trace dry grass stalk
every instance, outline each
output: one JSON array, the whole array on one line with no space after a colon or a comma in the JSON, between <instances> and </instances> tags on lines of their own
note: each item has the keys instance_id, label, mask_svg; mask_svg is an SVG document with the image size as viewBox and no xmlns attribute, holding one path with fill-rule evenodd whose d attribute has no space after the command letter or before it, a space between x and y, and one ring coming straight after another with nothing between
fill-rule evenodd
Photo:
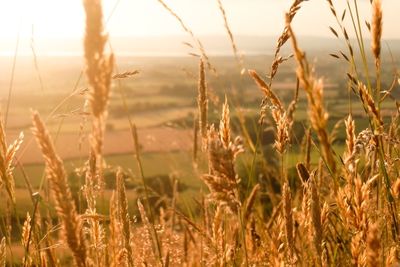
<instances>
[{"instance_id":1,"label":"dry grass stalk","mask_svg":"<svg viewBox=\"0 0 400 267\"><path fill-rule=\"evenodd\" d=\"M55 201L57 214L61 220L62 230L65 242L67 243L73 254L76 263L78 267L82 267L87 266L86 262L87 258L87 250L82 230L82 222L77 213L70 189L67 182L67 177L63 162L57 155L51 138L42 120L37 112L33 112L33 133L35 136L40 148L46 164L46 175L50 185L53 196Z\"/></svg>"},{"instance_id":2,"label":"dry grass stalk","mask_svg":"<svg viewBox=\"0 0 400 267\"><path fill-rule=\"evenodd\" d=\"M229 37L235 57L240 68L241 74L243 74L245 70L244 68L243 59L243 55L238 51L237 46L235 41L234 36L229 26L228 20L226 14L226 12L224 8L221 0L217 0L218 6L220 10L224 20L224 25Z\"/></svg>"},{"instance_id":3,"label":"dry grass stalk","mask_svg":"<svg viewBox=\"0 0 400 267\"><path fill-rule=\"evenodd\" d=\"M287 111L285 111L281 101L275 93L271 89L261 77L253 70L249 70L249 74L254 80L258 86L264 93L267 100L273 105L270 107L272 115L276 125L276 136L274 146L278 153L283 154L286 150L287 145L290 143L290 133L293 123L293 114L295 110L297 101L297 93L295 98L289 106ZM262 112L260 121L263 122L265 116L265 112Z\"/></svg>"},{"instance_id":4,"label":"dry grass stalk","mask_svg":"<svg viewBox=\"0 0 400 267\"><path fill-rule=\"evenodd\" d=\"M200 58L199 69L198 94L198 100L199 118L199 125L200 131L202 138L202 149L204 150L206 147L207 134L208 124L208 105L207 88L205 72L204 63Z\"/></svg>"},{"instance_id":5,"label":"dry grass stalk","mask_svg":"<svg viewBox=\"0 0 400 267\"><path fill-rule=\"evenodd\" d=\"M335 173L336 169L336 162L332 152L332 149L328 134L326 129L328 117L328 113L325 111L323 101L323 83L321 79L315 79L313 72L310 67L304 53L300 49L293 31L290 24L290 16L288 13L286 17L288 30L291 37L293 49L295 53L295 57L298 64L297 73L297 77L307 93L307 97L309 105L309 112L311 124L317 134L322 149L323 155L332 173Z\"/></svg>"},{"instance_id":6,"label":"dry grass stalk","mask_svg":"<svg viewBox=\"0 0 400 267\"><path fill-rule=\"evenodd\" d=\"M270 84L271 86L272 82L278 71L279 66L284 62L290 58L291 57L283 58L283 57L279 55L281 49L288 40L290 37L287 25L286 24L279 38L278 39L275 51L274 59L271 65L271 68L269 76L270 80ZM305 1L303 0L294 0L290 8L288 13L289 15L288 17L290 21L291 22L297 13L301 6L301 3Z\"/></svg>"},{"instance_id":7,"label":"dry grass stalk","mask_svg":"<svg viewBox=\"0 0 400 267\"><path fill-rule=\"evenodd\" d=\"M308 128L306 134L305 154L305 166L307 170L310 170L311 166L311 142L312 144L311 139L312 139L311 134L311 128Z\"/></svg>"},{"instance_id":8,"label":"dry grass stalk","mask_svg":"<svg viewBox=\"0 0 400 267\"><path fill-rule=\"evenodd\" d=\"M243 214L244 214L244 222L247 222L249 219L254 205L256 200L257 194L259 192L260 188L260 184L256 184L253 188L248 198L247 197L246 203Z\"/></svg>"},{"instance_id":9,"label":"dry grass stalk","mask_svg":"<svg viewBox=\"0 0 400 267\"><path fill-rule=\"evenodd\" d=\"M200 40L196 37L192 31L183 21L166 3L162 0L158 0L158 1L173 17L177 19L179 23L185 32L189 34L192 39L196 44L198 49L201 54L201 56L204 60L206 63L209 70L216 74L217 72L215 68L211 63L208 56L207 55L203 45Z\"/></svg>"},{"instance_id":10,"label":"dry grass stalk","mask_svg":"<svg viewBox=\"0 0 400 267\"><path fill-rule=\"evenodd\" d=\"M313 230L313 242L317 255L317 260L321 265L323 253L322 252L323 232L321 216L321 212L320 199L318 190L315 179L315 172L312 172L310 178L309 182L310 180L311 200L310 198L311 204L310 203L311 213L311 219Z\"/></svg>"},{"instance_id":11,"label":"dry grass stalk","mask_svg":"<svg viewBox=\"0 0 400 267\"><path fill-rule=\"evenodd\" d=\"M100 179L98 183L102 186L103 181L102 168L103 161L102 156L105 122L107 115L107 108L109 99L112 76L114 61L113 55L109 56L105 56L104 52L105 44L107 40L107 36L103 32L103 17L101 0L84 0L83 2L86 15L86 28L84 40L84 47L86 66L86 75L88 80L90 95L89 101L94 119L92 126L92 132L90 140L92 148L97 158L97 170Z\"/></svg>"},{"instance_id":12,"label":"dry grass stalk","mask_svg":"<svg viewBox=\"0 0 400 267\"><path fill-rule=\"evenodd\" d=\"M287 182L285 182L282 189L283 191L282 195L283 203L283 208L285 224L286 246L288 250L289 254L289 260L292 264L295 260L295 256L294 237L294 227L293 223L292 204L292 199L291 195L290 188Z\"/></svg>"}]
</instances>

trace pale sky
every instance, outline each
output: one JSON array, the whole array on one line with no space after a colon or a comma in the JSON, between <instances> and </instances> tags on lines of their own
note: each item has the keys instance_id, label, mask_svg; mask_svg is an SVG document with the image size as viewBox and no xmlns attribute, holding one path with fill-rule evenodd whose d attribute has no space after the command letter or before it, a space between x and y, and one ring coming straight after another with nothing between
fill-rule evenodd
<instances>
[{"instance_id":1,"label":"pale sky","mask_svg":"<svg viewBox=\"0 0 400 267\"><path fill-rule=\"evenodd\" d=\"M48 38L61 38L68 37L81 38L84 26L84 14L81 0L0 0L0 40L7 41L15 40L19 29L22 38L31 38L33 26L35 39ZM185 34L174 18L155 0L103 0L105 17L109 16L115 4L119 3L107 27L110 36L177 35ZM232 31L237 35L278 35L284 23L284 13L290 6L292 0L222 0L225 7ZM225 34L223 23L216 0L165 0L197 35ZM330 13L326 0L312 0L304 3L295 20L294 27L297 34L301 35L324 36L330 36L328 26L336 24ZM382 0L384 16L384 38L400 38L400 31L398 25L398 19L400 8L400 0ZM371 11L369 0L358 0L361 16L369 20ZM343 10L346 0L333 0L338 9ZM350 15L346 18L349 22Z\"/></svg>"}]
</instances>

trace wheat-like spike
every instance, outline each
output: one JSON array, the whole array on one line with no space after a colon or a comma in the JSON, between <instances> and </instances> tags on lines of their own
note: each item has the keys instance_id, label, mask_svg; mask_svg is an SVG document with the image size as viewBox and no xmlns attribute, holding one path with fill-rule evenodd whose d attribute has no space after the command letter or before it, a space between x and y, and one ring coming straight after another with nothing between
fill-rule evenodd
<instances>
[{"instance_id":1,"label":"wheat-like spike","mask_svg":"<svg viewBox=\"0 0 400 267\"><path fill-rule=\"evenodd\" d=\"M388 253L386 257L385 266L396 266L397 263L398 265L398 254L397 247L395 246L393 246L388 249Z\"/></svg>"},{"instance_id":2,"label":"wheat-like spike","mask_svg":"<svg viewBox=\"0 0 400 267\"><path fill-rule=\"evenodd\" d=\"M83 190L87 204L87 208L85 214L81 218L87 220L88 224L88 230L90 239L91 247L91 253L96 260L99 265L105 260L105 230L102 225L100 221L103 217L97 213L96 205L96 201L98 193L98 187L96 187L98 180L98 172L96 168L96 163L97 159L94 151L91 150L87 164L86 177L86 182L83 188Z\"/></svg>"},{"instance_id":3,"label":"wheat-like spike","mask_svg":"<svg viewBox=\"0 0 400 267\"><path fill-rule=\"evenodd\" d=\"M272 105L271 110L272 116L276 124L276 136L274 146L278 153L283 154L286 150L286 148L290 141L290 133L293 123L293 114L296 108L297 98L297 90L296 93L295 98L290 104L286 112L280 100L277 96L271 89L269 85L253 70L249 70L248 73L254 80L260 89L264 92L265 96L263 101L263 105L265 105L265 100L269 100ZM261 120L262 121L264 116L262 111Z\"/></svg>"},{"instance_id":4,"label":"wheat-like spike","mask_svg":"<svg viewBox=\"0 0 400 267\"><path fill-rule=\"evenodd\" d=\"M231 142L230 125L230 114L228 101L226 95L225 97L225 101L223 105L222 115L221 118L219 128L219 133L221 140L223 144L226 149L228 148Z\"/></svg>"},{"instance_id":5,"label":"wheat-like spike","mask_svg":"<svg viewBox=\"0 0 400 267\"><path fill-rule=\"evenodd\" d=\"M399 198L400 196L400 178L397 178L393 183L391 189L393 195L397 198Z\"/></svg>"},{"instance_id":6,"label":"wheat-like spike","mask_svg":"<svg viewBox=\"0 0 400 267\"><path fill-rule=\"evenodd\" d=\"M105 121L107 117L107 109L110 95L110 91L112 76L114 61L113 55L105 56L104 51L105 44L107 40L107 35L104 35L102 5L100 0L83 0L84 9L86 14L86 27L84 41L84 53L86 64L86 75L88 82L90 94L89 102L94 118L92 126L92 132L90 138L92 151L93 149L97 158L97 170L99 178L99 182L100 188L103 188L103 162L102 155L105 126Z\"/></svg>"},{"instance_id":7,"label":"wheat-like spike","mask_svg":"<svg viewBox=\"0 0 400 267\"><path fill-rule=\"evenodd\" d=\"M25 253L23 259L24 265L31 266L33 261L33 255L31 255L31 251L30 246L32 242L31 233L32 229L31 218L28 211L27 211L27 215L22 227L21 242L22 246L24 247Z\"/></svg>"},{"instance_id":8,"label":"wheat-like spike","mask_svg":"<svg viewBox=\"0 0 400 267\"><path fill-rule=\"evenodd\" d=\"M21 240L22 244L26 249L28 246L28 241L31 241L29 235L30 235L31 227L31 218L29 214L29 212L27 212L26 220L24 222L22 229L22 233ZM29 251L26 252L29 253Z\"/></svg>"},{"instance_id":9,"label":"wheat-like spike","mask_svg":"<svg viewBox=\"0 0 400 267\"><path fill-rule=\"evenodd\" d=\"M280 110L283 110L283 106L280 100L263 79L259 76L255 70L248 70L249 75L252 77L258 86L263 92L265 95L275 107L276 108Z\"/></svg>"},{"instance_id":10,"label":"wheat-like spike","mask_svg":"<svg viewBox=\"0 0 400 267\"><path fill-rule=\"evenodd\" d=\"M358 89L360 98L364 106L369 112L376 121L380 127L381 125L382 127L383 123L382 118L380 112L373 99L367 88L363 83L359 82L358 85Z\"/></svg>"},{"instance_id":11,"label":"wheat-like spike","mask_svg":"<svg viewBox=\"0 0 400 267\"><path fill-rule=\"evenodd\" d=\"M90 101L93 114L97 119L102 116L106 110L109 98L109 93L113 64L113 56L107 57L104 56L104 47L108 37L103 32L103 23L102 21L103 17L101 4L101 0L83 0L83 2L86 14L86 27L84 43L86 64L87 65L86 74L88 79L91 95Z\"/></svg>"},{"instance_id":12,"label":"wheat-like spike","mask_svg":"<svg viewBox=\"0 0 400 267\"><path fill-rule=\"evenodd\" d=\"M199 122L200 134L201 132L203 147L202 145L203 150L205 149L207 137L208 119L208 103L207 88L205 71L203 59L202 61L200 58L199 69L198 93L198 100L199 118Z\"/></svg>"},{"instance_id":13,"label":"wheat-like spike","mask_svg":"<svg viewBox=\"0 0 400 267\"><path fill-rule=\"evenodd\" d=\"M290 37L290 35L288 30L287 23L278 39L274 55L274 59L271 65L269 75L270 81L269 85L271 85L273 80L276 75L278 71L279 66L284 62L291 58L293 56L291 56L284 58L280 55L281 48L283 47ZM290 22L292 21L297 13L301 6L301 3L305 1L303 0L294 0L289 10L288 14L288 18Z\"/></svg>"},{"instance_id":14,"label":"wheat-like spike","mask_svg":"<svg viewBox=\"0 0 400 267\"><path fill-rule=\"evenodd\" d=\"M365 266L365 264L363 264L363 255L362 255L364 251L362 239L363 239L363 234L362 232L358 232L352 237L350 246L351 248L352 262L353 266Z\"/></svg>"},{"instance_id":15,"label":"wheat-like spike","mask_svg":"<svg viewBox=\"0 0 400 267\"><path fill-rule=\"evenodd\" d=\"M23 141L24 136L22 132L20 134L17 140L15 140L12 144L8 146L6 140L6 135L3 122L0 118L0 188L4 184L8 195L11 201L15 204L15 183L13 173L13 161L15 156Z\"/></svg>"},{"instance_id":16,"label":"wheat-like spike","mask_svg":"<svg viewBox=\"0 0 400 267\"><path fill-rule=\"evenodd\" d=\"M193 162L195 163L197 162L198 146L198 140L199 124L199 120L197 115L194 119L193 124Z\"/></svg>"},{"instance_id":17,"label":"wheat-like spike","mask_svg":"<svg viewBox=\"0 0 400 267\"><path fill-rule=\"evenodd\" d=\"M371 267L380 266L381 266L381 259L380 255L381 247L381 239L379 235L378 224L372 224L368 226L367 241L367 252L366 250L367 258L367 266Z\"/></svg>"},{"instance_id":18,"label":"wheat-like spike","mask_svg":"<svg viewBox=\"0 0 400 267\"><path fill-rule=\"evenodd\" d=\"M287 113L282 113L278 111L273 110L272 114L276 124L276 136L274 144L274 148L282 155L286 150L287 145L290 141L290 137L289 132L291 128L293 122L289 120L286 114Z\"/></svg>"},{"instance_id":19,"label":"wheat-like spike","mask_svg":"<svg viewBox=\"0 0 400 267\"><path fill-rule=\"evenodd\" d=\"M344 162L347 169L350 173L356 172L355 167L355 163L354 159L355 147L356 138L355 131L355 123L353 119L351 114L350 113L348 117L345 121L346 131L346 151L344 157ZM352 181L347 181L350 182Z\"/></svg>"},{"instance_id":20,"label":"wheat-like spike","mask_svg":"<svg viewBox=\"0 0 400 267\"><path fill-rule=\"evenodd\" d=\"M113 75L112 78L113 79L124 79L129 78L136 75L140 73L140 71L139 70L135 70L133 71L126 71L122 73L118 73Z\"/></svg>"},{"instance_id":21,"label":"wheat-like spike","mask_svg":"<svg viewBox=\"0 0 400 267\"><path fill-rule=\"evenodd\" d=\"M128 201L126 195L124 177L122 172L119 168L116 175L117 187L117 191L118 211L119 219L122 225L122 233L124 240L124 248L126 249L129 265L129 266L133 266L133 259L132 250L130 244L130 235L131 231L130 226L130 222L128 208Z\"/></svg>"},{"instance_id":22,"label":"wheat-like spike","mask_svg":"<svg viewBox=\"0 0 400 267\"><path fill-rule=\"evenodd\" d=\"M382 6L381 0L373 0L372 9L372 20L371 29L372 35L371 46L373 54L377 63L380 61L381 46L382 28Z\"/></svg>"},{"instance_id":23,"label":"wheat-like spike","mask_svg":"<svg viewBox=\"0 0 400 267\"><path fill-rule=\"evenodd\" d=\"M4 236L1 240L0 245L0 267L6 267L6 240Z\"/></svg>"},{"instance_id":24,"label":"wheat-like spike","mask_svg":"<svg viewBox=\"0 0 400 267\"><path fill-rule=\"evenodd\" d=\"M145 236L149 237L149 240L145 240L150 244L152 244L152 249L154 259L158 255L157 248L155 244L157 242L153 239L155 239L152 234L152 230L153 228L146 213L145 209L143 205L140 200L139 198L137 201L137 203L138 207L141 218L144 225L145 230L147 231L147 235Z\"/></svg>"},{"instance_id":25,"label":"wheat-like spike","mask_svg":"<svg viewBox=\"0 0 400 267\"><path fill-rule=\"evenodd\" d=\"M201 177L210 190L210 197L216 204L227 206L230 211L236 214L241 204L238 193L238 185L239 179L235 171L235 160L238 154L242 152L243 150L240 137L236 137L234 141L231 141L229 125L229 108L226 100L221 120L219 132L215 129L214 125L211 125L207 135L208 162L209 168L209 173L205 174Z\"/></svg>"},{"instance_id":26,"label":"wheat-like spike","mask_svg":"<svg viewBox=\"0 0 400 267\"><path fill-rule=\"evenodd\" d=\"M47 266L51 266L53 265L49 265L49 261L46 256L46 252L42 251L39 253L40 259L40 266L47 267Z\"/></svg>"},{"instance_id":27,"label":"wheat-like spike","mask_svg":"<svg viewBox=\"0 0 400 267\"><path fill-rule=\"evenodd\" d=\"M346 139L347 151L348 155L350 155L354 153L355 147L355 141L356 137L355 132L355 123L353 119L351 114L350 113L348 117L345 121L346 131Z\"/></svg>"},{"instance_id":28,"label":"wheat-like spike","mask_svg":"<svg viewBox=\"0 0 400 267\"><path fill-rule=\"evenodd\" d=\"M86 262L87 254L87 250L82 230L82 222L77 213L72 196L70 188L67 182L67 177L63 162L57 155L51 138L42 120L37 112L33 112L32 117L34 127L33 128L33 133L40 148L46 165L46 176L49 181L52 193L55 201L57 214L61 220L62 230L65 242L67 243L73 254L76 263L78 267L83 267L87 266Z\"/></svg>"},{"instance_id":29,"label":"wheat-like spike","mask_svg":"<svg viewBox=\"0 0 400 267\"><path fill-rule=\"evenodd\" d=\"M225 266L222 264L225 260L222 254L224 250L223 237L223 221L224 209L221 204L216 207L216 209L212 225L212 241L214 245L216 248L216 253L215 251L217 258L215 259L216 263L220 263L220 266Z\"/></svg>"},{"instance_id":30,"label":"wheat-like spike","mask_svg":"<svg viewBox=\"0 0 400 267\"><path fill-rule=\"evenodd\" d=\"M123 249L120 242L122 238L121 233L118 210L118 202L116 194L116 190L113 190L111 197L110 196L109 213L110 222L109 224L108 251L111 258L110 262L112 262L111 266L118 266L117 261L117 252Z\"/></svg>"},{"instance_id":31,"label":"wheat-like spike","mask_svg":"<svg viewBox=\"0 0 400 267\"><path fill-rule=\"evenodd\" d=\"M116 263L115 267L127 267L131 265L129 265L128 256L129 258L126 248L123 248L117 253L116 258Z\"/></svg>"},{"instance_id":32,"label":"wheat-like spike","mask_svg":"<svg viewBox=\"0 0 400 267\"><path fill-rule=\"evenodd\" d=\"M104 47L108 37L102 32L104 31L102 19L103 19L102 9L100 0L83 0L83 2L86 14L86 27L84 43L85 56L87 68L86 73L88 80L91 94L91 98L90 98L93 115L97 118L101 117L106 110L109 98L109 93L113 64L113 56L107 57L104 56Z\"/></svg>"}]
</instances>

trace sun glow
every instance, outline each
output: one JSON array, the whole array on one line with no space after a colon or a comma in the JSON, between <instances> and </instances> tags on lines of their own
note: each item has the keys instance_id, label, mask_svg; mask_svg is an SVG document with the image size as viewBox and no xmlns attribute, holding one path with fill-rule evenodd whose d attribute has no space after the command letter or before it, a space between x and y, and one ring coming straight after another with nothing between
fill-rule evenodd
<instances>
[{"instance_id":1,"label":"sun glow","mask_svg":"<svg viewBox=\"0 0 400 267\"><path fill-rule=\"evenodd\" d=\"M80 47L84 29L84 13L81 0L0 0L0 54L12 54L15 48L16 39L19 34L21 41L21 51L30 51L32 40L40 46L41 43L46 43L48 39L56 40L69 39L78 40L75 47ZM106 31L110 33L110 41L113 37L122 36L160 36L185 35L178 22L160 6L157 0L104 0L103 2ZM224 3L232 30L235 35L277 36L284 23L284 13L291 4L292 0L254 0L250 1L240 0L225 0ZM168 3L193 31L197 35L216 35L225 36L225 31L217 5L216 1L210 0L163 0ZM322 0L311 3L306 2L302 4L307 7L301 11L294 22L294 26L298 35L330 36L328 26L337 24L329 13L327 2ZM400 35L396 26L396 13L400 8L400 0L384 0L383 7L385 30L382 38L399 38ZM360 15L368 20L371 15L370 1L359 1ZM345 1L334 1L339 11L345 7ZM43 46L38 52L48 49ZM351 22L348 21L349 29L352 29ZM318 24L314 23L318 19Z\"/></svg>"}]
</instances>

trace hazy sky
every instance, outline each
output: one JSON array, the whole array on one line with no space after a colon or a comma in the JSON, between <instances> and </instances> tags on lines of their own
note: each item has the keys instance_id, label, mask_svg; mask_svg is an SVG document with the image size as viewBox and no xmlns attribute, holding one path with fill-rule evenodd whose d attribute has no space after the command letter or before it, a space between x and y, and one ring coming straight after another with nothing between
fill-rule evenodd
<instances>
[{"instance_id":1,"label":"hazy sky","mask_svg":"<svg viewBox=\"0 0 400 267\"><path fill-rule=\"evenodd\" d=\"M35 38L82 37L84 18L81 0L0 0L0 38L4 40L15 40L19 28L22 36L30 37L33 25ZM184 34L175 19L163 9L157 0L103 0L105 17L109 16L114 6L118 3L114 13L109 22L107 28L111 36L128 36ZM284 21L284 13L291 4L292 0L223 0L231 27L234 34L261 35L276 35L281 31ZM165 0L197 35L214 34L224 34L223 22L218 9L216 0ZM302 35L329 36L328 25L336 25L330 13L326 0L313 0L304 3L295 21L295 29L297 33ZM398 27L398 19L400 8L400 0L382 0L384 12L384 38L400 38L400 31ZM369 0L358 0L360 12L364 18L369 20L371 11ZM333 0L338 9L342 10L346 0Z\"/></svg>"}]
</instances>

